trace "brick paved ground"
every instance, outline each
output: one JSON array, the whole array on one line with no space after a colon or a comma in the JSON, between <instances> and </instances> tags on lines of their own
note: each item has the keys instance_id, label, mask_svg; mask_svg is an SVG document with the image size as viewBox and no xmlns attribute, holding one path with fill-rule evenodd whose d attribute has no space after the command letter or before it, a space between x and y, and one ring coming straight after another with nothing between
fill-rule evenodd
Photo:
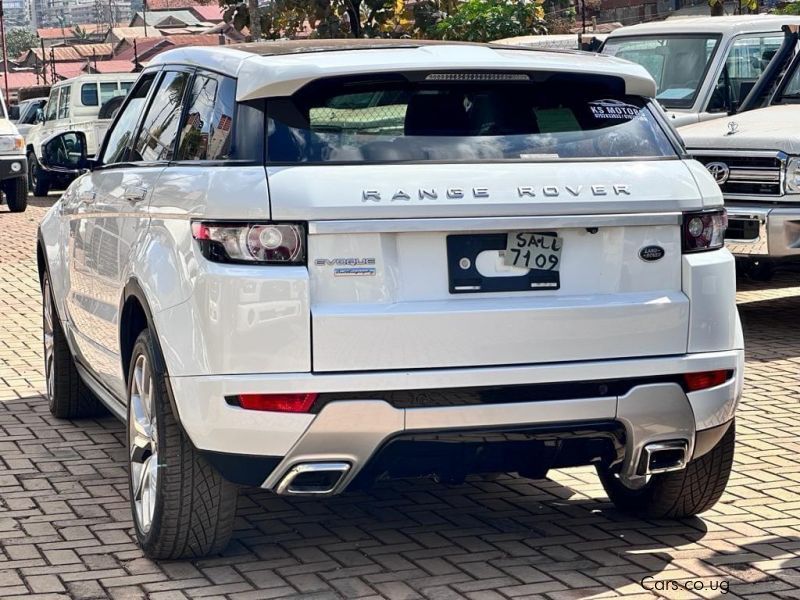
<instances>
[{"instance_id":1,"label":"brick paved ground","mask_svg":"<svg viewBox=\"0 0 800 600\"><path fill-rule=\"evenodd\" d=\"M740 410L735 471L722 502L701 518L677 522L637 521L617 513L606 499L594 473L587 468L556 472L544 483L510 477L446 488L422 481L382 485L369 494L347 495L327 502L282 500L257 491L242 494L235 540L223 557L200 561L154 563L144 559L131 538L122 427L112 418L76 423L52 419L41 393L44 388L40 354L40 302L35 272L34 231L47 203L37 202L25 214L0 214L0 598L72 596L78 598L268 598L289 596L315 598L500 598L539 597L554 600L623 595L652 595L638 583L645 577L707 585L704 592L664 590L663 595L679 598L720 596L710 585L728 581L731 596L800 598L800 409L798 387L799 356L800 275L782 277L771 290L744 283L739 298L748 346L748 366L745 398Z\"/></svg>"}]
</instances>

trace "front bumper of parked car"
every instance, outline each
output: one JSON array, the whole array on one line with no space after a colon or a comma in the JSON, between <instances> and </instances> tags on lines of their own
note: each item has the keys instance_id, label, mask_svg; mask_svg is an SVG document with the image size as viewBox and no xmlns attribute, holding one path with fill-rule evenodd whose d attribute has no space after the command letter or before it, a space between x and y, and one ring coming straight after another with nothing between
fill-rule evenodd
<instances>
[{"instance_id":1,"label":"front bumper of parked car","mask_svg":"<svg viewBox=\"0 0 800 600\"><path fill-rule=\"evenodd\" d=\"M173 377L170 381L182 426L193 442L226 477L238 483L256 485L284 494L332 494L385 477L435 474L457 480L470 473L513 471L533 477L543 477L549 468L594 464L619 464L621 475L634 483L649 473L645 448L683 448L685 462L709 450L724 433L742 392L743 350L677 356L546 365L400 372ZM311 391L321 393L310 413L260 412L231 406L225 399L238 394ZM683 374L723 369L731 372L724 384L687 393L678 382ZM531 401L480 403L481 389L499 388L530 390Z\"/></svg>"},{"instance_id":2,"label":"front bumper of parked car","mask_svg":"<svg viewBox=\"0 0 800 600\"><path fill-rule=\"evenodd\" d=\"M0 155L0 181L27 176L27 158L23 155Z\"/></svg>"}]
</instances>

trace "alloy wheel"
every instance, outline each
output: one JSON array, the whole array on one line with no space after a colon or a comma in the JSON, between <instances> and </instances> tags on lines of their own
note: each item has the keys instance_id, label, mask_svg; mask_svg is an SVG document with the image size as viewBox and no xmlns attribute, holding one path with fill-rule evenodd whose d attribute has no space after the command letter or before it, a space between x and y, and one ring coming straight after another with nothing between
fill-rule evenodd
<instances>
[{"instance_id":1,"label":"alloy wheel","mask_svg":"<svg viewBox=\"0 0 800 600\"><path fill-rule=\"evenodd\" d=\"M52 295L50 289L49 279L45 276L43 284L43 348L46 382L46 389L49 402L53 402L55 370L54 363L54 329L55 317L53 309Z\"/></svg>"},{"instance_id":2,"label":"alloy wheel","mask_svg":"<svg viewBox=\"0 0 800 600\"><path fill-rule=\"evenodd\" d=\"M158 480L158 438L153 389L153 380L151 368L145 355L140 353L135 360L129 400L129 446L131 489L136 517L140 531L145 534L149 531L152 524L155 508Z\"/></svg>"}]
</instances>

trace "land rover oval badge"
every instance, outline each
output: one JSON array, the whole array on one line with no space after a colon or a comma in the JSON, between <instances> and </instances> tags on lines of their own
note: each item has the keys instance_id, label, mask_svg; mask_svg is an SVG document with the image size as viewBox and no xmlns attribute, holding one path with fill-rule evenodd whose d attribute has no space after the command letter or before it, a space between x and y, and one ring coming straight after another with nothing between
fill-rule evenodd
<instances>
[{"instance_id":1,"label":"land rover oval badge","mask_svg":"<svg viewBox=\"0 0 800 600\"><path fill-rule=\"evenodd\" d=\"M647 262L653 262L661 259L665 254L665 250L661 247L657 245L649 245L640 249L639 254L641 259Z\"/></svg>"}]
</instances>

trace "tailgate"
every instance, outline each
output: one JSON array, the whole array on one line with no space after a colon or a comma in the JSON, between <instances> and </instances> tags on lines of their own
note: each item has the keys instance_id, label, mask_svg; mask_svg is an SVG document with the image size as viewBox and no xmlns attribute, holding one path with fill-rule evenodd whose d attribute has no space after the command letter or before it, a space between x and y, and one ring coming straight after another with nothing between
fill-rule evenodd
<instances>
[{"instance_id":1,"label":"tailgate","mask_svg":"<svg viewBox=\"0 0 800 600\"><path fill-rule=\"evenodd\" d=\"M308 259L310 277L313 369L322 372L525 364L685 353L687 347L689 302L681 289L680 211L699 207L698 193L684 163L676 160L635 163L492 165L447 167L438 165L302 167L270 168L269 175L273 220L309 220ZM521 233L557 237L561 249L556 272L508 266L505 256L508 237ZM655 260L642 259L643 248L660 247L664 256ZM404 199L391 201L399 189Z\"/></svg>"}]
</instances>

